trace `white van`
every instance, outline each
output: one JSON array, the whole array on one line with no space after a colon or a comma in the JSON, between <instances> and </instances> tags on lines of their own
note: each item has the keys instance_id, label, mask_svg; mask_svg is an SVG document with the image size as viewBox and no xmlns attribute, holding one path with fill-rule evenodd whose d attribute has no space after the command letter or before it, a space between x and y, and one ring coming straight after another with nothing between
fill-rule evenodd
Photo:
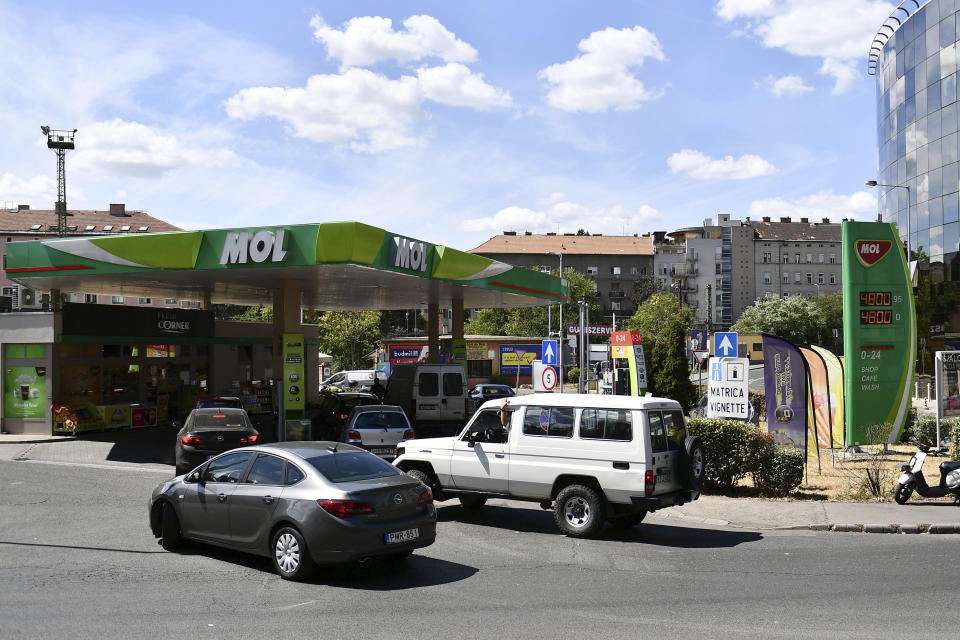
<instances>
[{"instance_id":1,"label":"white van","mask_svg":"<svg viewBox=\"0 0 960 640\"><path fill-rule=\"evenodd\" d=\"M403 407L411 421L415 423L417 434L442 433L447 436L459 432L468 415L468 393L464 368L461 364L412 363L400 363L392 368L384 397L384 404L395 404Z\"/></svg>"},{"instance_id":2,"label":"white van","mask_svg":"<svg viewBox=\"0 0 960 640\"><path fill-rule=\"evenodd\" d=\"M666 398L604 395L558 394L533 394L485 402L458 436L410 440L399 445L394 465L430 486L437 501L457 497L466 509L480 508L490 496L540 502L543 508L553 509L557 526L570 537L595 536L607 521L618 527L633 527L649 512L698 499L704 471L704 449L699 437L687 435L681 404Z\"/></svg>"}]
</instances>

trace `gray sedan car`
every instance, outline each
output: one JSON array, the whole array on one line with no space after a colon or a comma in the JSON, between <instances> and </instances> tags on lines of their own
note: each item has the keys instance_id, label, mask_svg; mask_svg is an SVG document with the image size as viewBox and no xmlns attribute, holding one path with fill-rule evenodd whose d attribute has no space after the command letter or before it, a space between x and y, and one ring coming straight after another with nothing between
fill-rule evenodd
<instances>
[{"instance_id":1,"label":"gray sedan car","mask_svg":"<svg viewBox=\"0 0 960 640\"><path fill-rule=\"evenodd\" d=\"M303 580L320 564L347 563L377 557L406 557L415 549L432 545L436 534L436 513L430 489L371 453L341 442L285 442L233 450L220 455L187 474L161 483L153 492L149 502L149 527L165 549L171 550L187 539L270 557L277 572L285 579Z\"/></svg>"}]
</instances>

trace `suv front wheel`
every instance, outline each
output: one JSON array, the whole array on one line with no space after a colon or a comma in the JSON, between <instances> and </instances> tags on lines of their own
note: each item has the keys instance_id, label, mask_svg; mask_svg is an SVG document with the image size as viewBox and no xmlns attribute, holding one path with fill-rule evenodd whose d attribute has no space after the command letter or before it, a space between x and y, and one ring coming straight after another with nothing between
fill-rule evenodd
<instances>
[{"instance_id":1,"label":"suv front wheel","mask_svg":"<svg viewBox=\"0 0 960 640\"><path fill-rule=\"evenodd\" d=\"M591 487L584 485L569 485L561 490L556 497L554 509L555 521L562 532L569 537L582 538L588 538L597 534L603 526L606 519L605 514L605 505L601 494Z\"/></svg>"}]
</instances>

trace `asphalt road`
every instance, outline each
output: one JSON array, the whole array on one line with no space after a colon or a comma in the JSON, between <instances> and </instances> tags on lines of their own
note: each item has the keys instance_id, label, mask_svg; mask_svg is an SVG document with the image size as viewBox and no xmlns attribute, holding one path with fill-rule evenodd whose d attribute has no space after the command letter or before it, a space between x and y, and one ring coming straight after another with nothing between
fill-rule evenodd
<instances>
[{"instance_id":1,"label":"asphalt road","mask_svg":"<svg viewBox=\"0 0 960 640\"><path fill-rule=\"evenodd\" d=\"M177 553L163 552L150 533L145 510L151 488L171 474L155 465L91 466L2 460L0 464L0 612L3 638L116 638L147 637L232 638L260 636L342 638L620 638L689 636L701 638L840 637L954 637L959 626L955 537L756 531L681 526L655 515L629 533L606 529L602 540L578 541L558 535L550 514L531 505L493 501L477 516L466 515L456 503L441 503L438 543L412 556L404 565L325 570L309 584L287 583L273 574L270 561L194 544Z\"/></svg>"}]
</instances>

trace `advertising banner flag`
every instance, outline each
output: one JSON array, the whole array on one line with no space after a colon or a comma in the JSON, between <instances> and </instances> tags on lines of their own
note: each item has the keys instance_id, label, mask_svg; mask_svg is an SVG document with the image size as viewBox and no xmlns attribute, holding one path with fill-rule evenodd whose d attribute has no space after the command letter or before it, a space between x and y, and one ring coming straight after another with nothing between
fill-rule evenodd
<instances>
[{"instance_id":1,"label":"advertising banner flag","mask_svg":"<svg viewBox=\"0 0 960 640\"><path fill-rule=\"evenodd\" d=\"M827 370L827 378L829 393L828 398L830 409L832 441L834 447L845 446L845 423L844 380L843 365L840 358L824 347L812 344L811 349L820 355L823 360Z\"/></svg>"},{"instance_id":2,"label":"advertising banner flag","mask_svg":"<svg viewBox=\"0 0 960 640\"><path fill-rule=\"evenodd\" d=\"M805 361L799 350L792 344L777 337L763 334L764 376L768 432L773 434L778 445L785 448L794 448L806 450L807 420L807 377Z\"/></svg>"},{"instance_id":3,"label":"advertising banner flag","mask_svg":"<svg viewBox=\"0 0 960 640\"><path fill-rule=\"evenodd\" d=\"M810 377L809 395L813 432L815 433L817 446L823 448L832 448L832 436L828 380L826 366L819 354L807 347L798 347L806 362Z\"/></svg>"}]
</instances>

